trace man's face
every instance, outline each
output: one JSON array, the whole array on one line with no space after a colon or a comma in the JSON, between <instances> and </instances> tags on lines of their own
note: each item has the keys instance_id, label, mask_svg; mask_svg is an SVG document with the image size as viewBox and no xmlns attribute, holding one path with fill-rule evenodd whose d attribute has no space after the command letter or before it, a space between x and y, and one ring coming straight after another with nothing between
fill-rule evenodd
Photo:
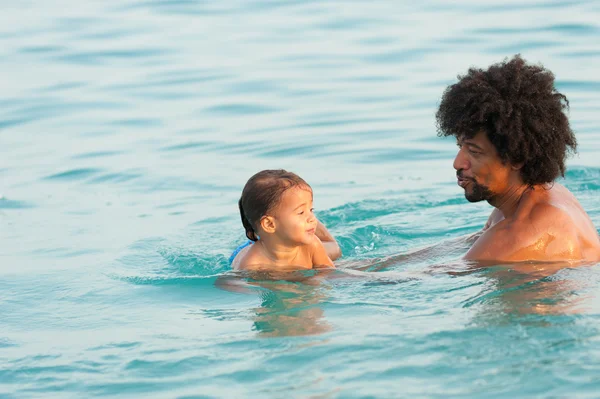
<instances>
[{"instance_id":1,"label":"man's face","mask_svg":"<svg viewBox=\"0 0 600 399\"><path fill-rule=\"evenodd\" d=\"M489 202L493 201L494 197L506 191L509 185L509 180L512 169L508 163L503 163L492 143L489 140L484 132L480 132L472 138L461 138L457 139L459 150L455 158L453 165L457 172L458 183L465 191L465 197L470 202L478 202L484 200Z\"/></svg>"}]
</instances>

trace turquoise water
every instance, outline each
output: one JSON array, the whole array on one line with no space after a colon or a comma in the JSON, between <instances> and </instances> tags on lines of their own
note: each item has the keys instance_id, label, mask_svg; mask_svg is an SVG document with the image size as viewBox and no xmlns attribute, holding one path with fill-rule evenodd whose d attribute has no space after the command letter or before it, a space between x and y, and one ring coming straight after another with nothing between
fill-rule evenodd
<instances>
[{"instance_id":1,"label":"turquoise water","mask_svg":"<svg viewBox=\"0 0 600 399\"><path fill-rule=\"evenodd\" d=\"M480 229L491 209L485 204L468 204L456 184L451 164L456 148L452 141L435 137L434 113L443 89L471 65L485 66L519 52L531 62L541 62L557 75L557 84L571 102L570 117L579 142L579 154L570 160L565 183L576 195L599 227L600 79L600 4L593 1L386 2L248 1L23 1L3 4L0 28L0 365L0 398L66 397L179 398L230 397L492 397L600 397L600 264L573 269L525 271L503 265L472 271L458 260L467 247L448 240ZM247 178L260 169L282 167L299 173L314 187L316 212L338 238L345 255L335 273L294 275L292 281L242 280L230 273L226 257L244 238L235 203ZM372 258L401 253L406 255L382 270L367 269Z\"/></svg>"}]
</instances>

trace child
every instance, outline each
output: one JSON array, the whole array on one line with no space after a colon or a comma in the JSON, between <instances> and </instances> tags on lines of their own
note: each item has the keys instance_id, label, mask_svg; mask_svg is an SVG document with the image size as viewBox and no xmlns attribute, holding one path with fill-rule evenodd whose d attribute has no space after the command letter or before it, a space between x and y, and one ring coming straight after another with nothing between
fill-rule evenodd
<instances>
[{"instance_id":1,"label":"child","mask_svg":"<svg viewBox=\"0 0 600 399\"><path fill-rule=\"evenodd\" d=\"M230 259L234 270L288 270L309 269L320 267L334 267L331 257L335 259L340 256L339 247L333 238L318 221L313 213L313 195L311 187L301 178L295 174L284 170L263 170L250 178L244 187L239 203L240 214L249 242L236 249ZM330 253L329 255L319 236L325 240Z\"/></svg>"}]
</instances>

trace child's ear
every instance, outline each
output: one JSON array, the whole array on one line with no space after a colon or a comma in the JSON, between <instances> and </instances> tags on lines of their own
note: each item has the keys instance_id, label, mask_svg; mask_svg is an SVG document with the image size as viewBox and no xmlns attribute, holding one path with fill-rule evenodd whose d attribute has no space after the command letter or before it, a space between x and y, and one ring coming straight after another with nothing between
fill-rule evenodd
<instances>
[{"instance_id":1,"label":"child's ear","mask_svg":"<svg viewBox=\"0 0 600 399\"><path fill-rule=\"evenodd\" d=\"M265 233L271 234L275 232L276 227L274 218L270 216L265 216L260 220L260 224L262 229Z\"/></svg>"}]
</instances>

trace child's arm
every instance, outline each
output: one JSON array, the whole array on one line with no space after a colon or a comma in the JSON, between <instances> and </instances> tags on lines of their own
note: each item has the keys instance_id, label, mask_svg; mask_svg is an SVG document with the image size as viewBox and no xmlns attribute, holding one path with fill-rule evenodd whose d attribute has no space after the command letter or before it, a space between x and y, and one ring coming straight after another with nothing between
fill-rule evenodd
<instances>
[{"instance_id":1,"label":"child's arm","mask_svg":"<svg viewBox=\"0 0 600 399\"><path fill-rule=\"evenodd\" d=\"M322 244L325 249L327 254L332 261L338 259L342 254L341 250L335 239L323 224L319 220L318 223L315 234L320 240Z\"/></svg>"},{"instance_id":2,"label":"child's arm","mask_svg":"<svg viewBox=\"0 0 600 399\"><path fill-rule=\"evenodd\" d=\"M314 242L310 245L311 257L313 265L313 268L326 267L335 267L323 244L319 238L315 236Z\"/></svg>"}]
</instances>

